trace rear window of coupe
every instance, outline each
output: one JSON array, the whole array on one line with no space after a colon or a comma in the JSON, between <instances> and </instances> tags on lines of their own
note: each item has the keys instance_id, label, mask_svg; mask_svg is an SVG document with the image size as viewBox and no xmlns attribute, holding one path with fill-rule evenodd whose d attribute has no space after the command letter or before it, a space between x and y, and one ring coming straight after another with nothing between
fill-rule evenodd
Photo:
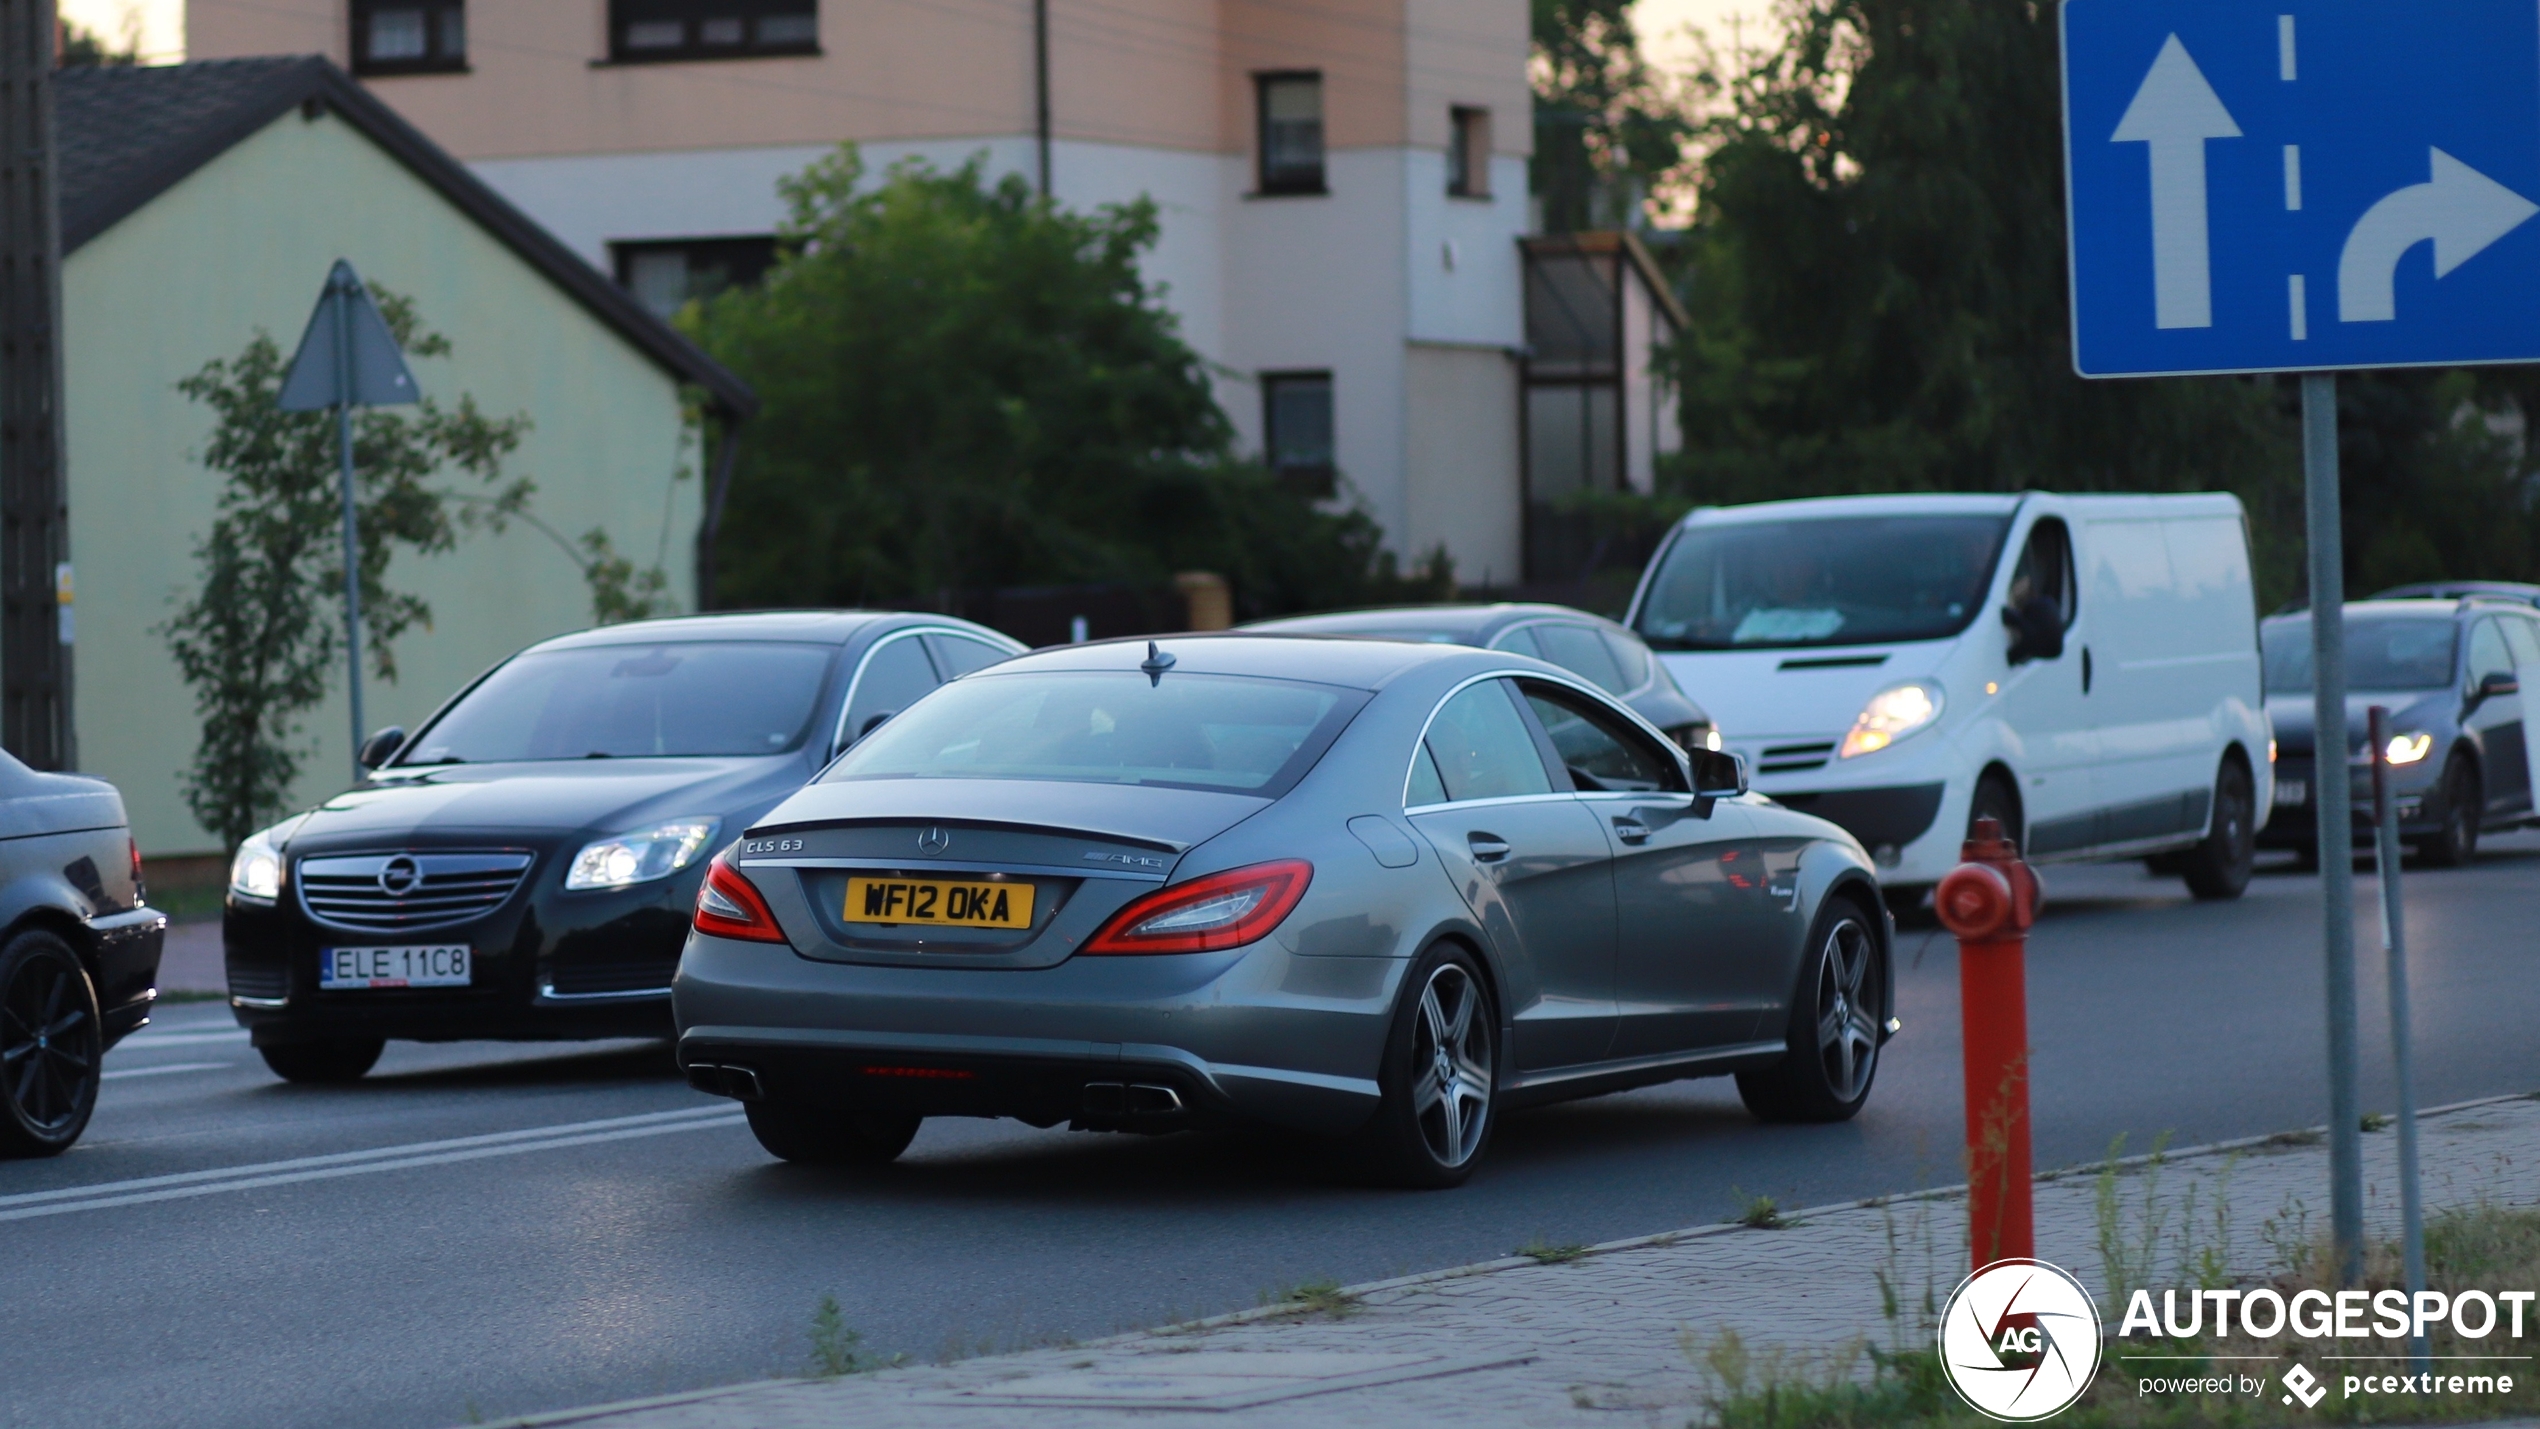
<instances>
[{"instance_id":1,"label":"rear window of coupe","mask_svg":"<svg viewBox=\"0 0 2540 1429\"><path fill-rule=\"evenodd\" d=\"M1275 797L1300 779L1367 698L1362 692L1300 681L1172 673L1153 681L1141 672L986 673L939 689L859 743L823 775L823 782L899 778L984 778L1165 786Z\"/></svg>"}]
</instances>

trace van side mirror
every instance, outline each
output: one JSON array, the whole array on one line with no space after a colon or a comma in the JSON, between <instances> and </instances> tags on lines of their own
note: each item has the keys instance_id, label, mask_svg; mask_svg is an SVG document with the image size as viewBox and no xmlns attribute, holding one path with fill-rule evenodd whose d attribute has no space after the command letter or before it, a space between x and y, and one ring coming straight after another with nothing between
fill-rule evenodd
<instances>
[{"instance_id":1,"label":"van side mirror","mask_svg":"<svg viewBox=\"0 0 2540 1429\"><path fill-rule=\"evenodd\" d=\"M1749 777L1744 757L1730 752L1698 749L1688 753L1696 798L1705 799L1736 797L1749 791Z\"/></svg>"},{"instance_id":2,"label":"van side mirror","mask_svg":"<svg viewBox=\"0 0 2540 1429\"><path fill-rule=\"evenodd\" d=\"M406 731L400 726L389 726L376 731L363 742L357 754L357 761L364 770L374 770L383 766L396 754L406 740Z\"/></svg>"},{"instance_id":3,"label":"van side mirror","mask_svg":"<svg viewBox=\"0 0 2540 1429\"><path fill-rule=\"evenodd\" d=\"M2006 657L2013 666L2033 660L2052 660L2060 657L2064 649L2064 627L2060 608L2055 601L2039 595L2017 607L2005 607L2001 613L2002 622L2012 633Z\"/></svg>"},{"instance_id":4,"label":"van side mirror","mask_svg":"<svg viewBox=\"0 0 2540 1429\"><path fill-rule=\"evenodd\" d=\"M2472 693L2471 702L2474 706L2490 698L2519 692L2519 682L2516 673L2501 671L2490 671L2481 680Z\"/></svg>"}]
</instances>

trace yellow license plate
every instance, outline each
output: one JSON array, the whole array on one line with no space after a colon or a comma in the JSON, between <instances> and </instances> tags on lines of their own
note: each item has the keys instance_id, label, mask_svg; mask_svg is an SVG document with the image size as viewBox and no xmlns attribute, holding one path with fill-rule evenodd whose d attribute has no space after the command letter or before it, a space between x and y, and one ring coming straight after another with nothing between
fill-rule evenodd
<instances>
[{"instance_id":1,"label":"yellow license plate","mask_svg":"<svg viewBox=\"0 0 2540 1429\"><path fill-rule=\"evenodd\" d=\"M919 880L857 877L849 879L843 917L850 923L922 924L972 927L1026 929L1031 925L1035 889L1029 883Z\"/></svg>"}]
</instances>

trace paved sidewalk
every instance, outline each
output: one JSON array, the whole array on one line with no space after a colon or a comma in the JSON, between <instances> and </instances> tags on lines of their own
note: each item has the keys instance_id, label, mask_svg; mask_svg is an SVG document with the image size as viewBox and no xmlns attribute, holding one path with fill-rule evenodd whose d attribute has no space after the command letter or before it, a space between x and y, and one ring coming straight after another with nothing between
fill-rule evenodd
<instances>
[{"instance_id":1,"label":"paved sidewalk","mask_svg":"<svg viewBox=\"0 0 2540 1429\"><path fill-rule=\"evenodd\" d=\"M833 1379L776 1381L502 1422L517 1425L588 1425L598 1429L785 1429L848 1426L900 1429L1091 1429L1130 1420L1266 1428L1273 1426L1681 1426L1700 1413L1707 1384L1690 1349L1731 1328L1748 1342L1816 1353L1857 1340L1923 1343L1926 1303L1936 1309L1964 1272L1964 1200L1948 1191L1800 1211L1784 1229L1708 1226L1601 1246L1555 1264L1516 1258L1351 1288L1343 1312L1278 1307L1074 1345ZM2278 1250L2326 1230L2327 1146L2313 1132L2179 1151L2157 1164L2135 1161L2117 1178L2121 1254L2147 1259L2152 1283L2165 1283L2182 1257L2218 1253L2244 1275L2281 1263ZM2520 1097L2463 1104L2423 1118L2421 1149L2429 1209L2478 1203L2540 1204L2540 1101ZM2096 1167L2042 1181L2036 1195L2038 1255L2104 1287ZM2364 1137L2368 1217L2377 1236L2397 1231L2396 1134L2387 1130ZM1900 1314L1883 1314L1882 1281L1895 1288Z\"/></svg>"}]
</instances>

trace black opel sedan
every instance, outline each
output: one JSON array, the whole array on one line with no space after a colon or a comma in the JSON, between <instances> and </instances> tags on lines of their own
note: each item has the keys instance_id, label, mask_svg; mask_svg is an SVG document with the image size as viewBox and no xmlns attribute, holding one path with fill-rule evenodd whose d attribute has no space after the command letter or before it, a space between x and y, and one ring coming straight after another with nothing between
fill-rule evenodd
<instances>
[{"instance_id":1,"label":"black opel sedan","mask_svg":"<svg viewBox=\"0 0 2540 1429\"><path fill-rule=\"evenodd\" d=\"M2343 608L2347 674L2347 771L2356 841L2369 845L2374 815L2366 744L2368 708L2377 704L2392 711L2392 734L2384 753L2399 832L2430 865L2453 866L2473 859L2481 831L2520 825L2535 815L2533 771L2540 731L2532 721L2535 681L2540 681L2540 612L2516 603L2474 596L2461 600L2397 599L2350 602ZM2273 815L2260 837L2261 846L2290 848L2307 858L2316 856L2315 802L2321 773L2316 751L2310 618L2305 614L2272 618L2261 625L2268 710L2278 742Z\"/></svg>"},{"instance_id":2,"label":"black opel sedan","mask_svg":"<svg viewBox=\"0 0 2540 1429\"><path fill-rule=\"evenodd\" d=\"M364 744L365 780L343 794L247 838L233 858L223 935L231 1006L271 1069L292 1081L349 1081L368 1071L387 1040L563 1039L670 1033L670 988L707 858L852 743L936 686L1019 653L1019 644L987 628L941 616L859 612L795 612L701 616L614 625L539 643L496 665L415 730L383 729Z\"/></svg>"},{"instance_id":3,"label":"black opel sedan","mask_svg":"<svg viewBox=\"0 0 2540 1429\"><path fill-rule=\"evenodd\" d=\"M1723 737L1709 714L1683 691L1637 633L1620 624L1569 607L1534 603L1499 603L1487 605L1444 605L1375 609L1285 618L1252 623L1243 628L1263 633L1345 635L1471 646L1545 659L1613 695L1687 751L1723 749Z\"/></svg>"}]
</instances>

